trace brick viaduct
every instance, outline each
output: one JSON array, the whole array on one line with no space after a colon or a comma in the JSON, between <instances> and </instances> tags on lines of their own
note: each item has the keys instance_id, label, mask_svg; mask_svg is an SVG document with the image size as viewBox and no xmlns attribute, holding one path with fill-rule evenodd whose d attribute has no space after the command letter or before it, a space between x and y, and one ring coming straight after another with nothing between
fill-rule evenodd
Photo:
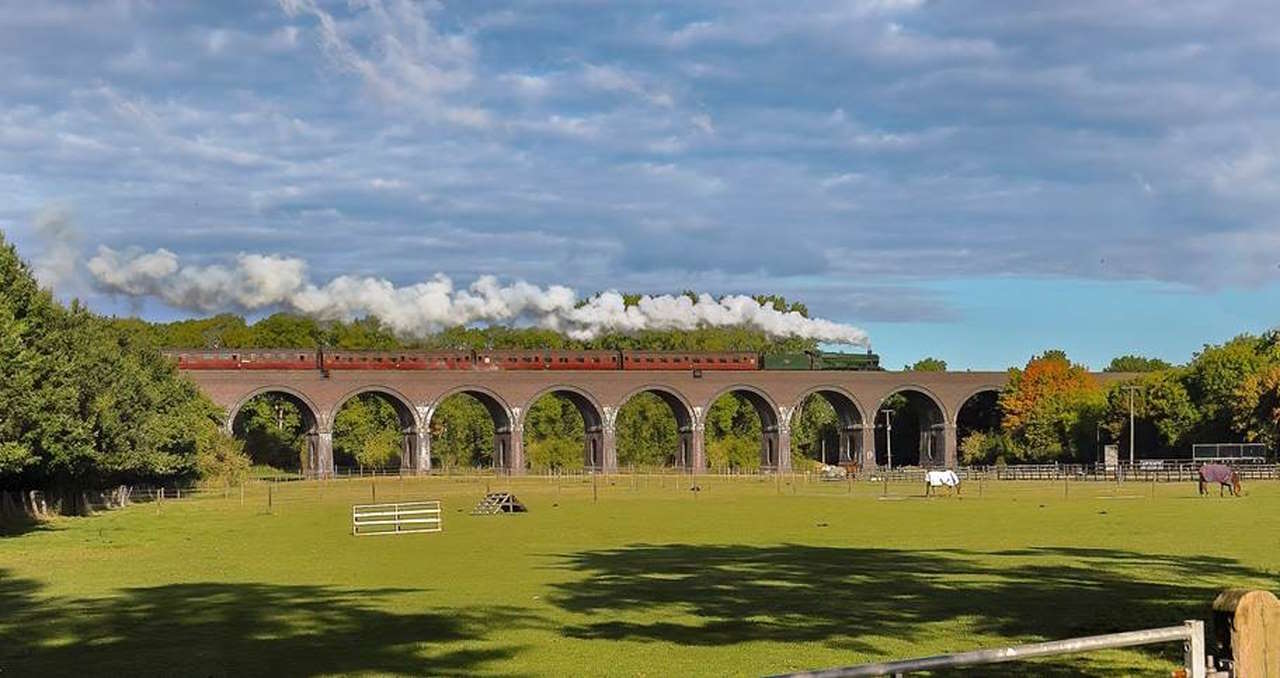
<instances>
[{"instance_id":1,"label":"brick viaduct","mask_svg":"<svg viewBox=\"0 0 1280 678\"><path fill-rule=\"evenodd\" d=\"M615 421L619 408L637 393L651 392L670 405L680 430L680 449L676 451L677 464L693 470L705 468L704 439L705 414L717 397L737 392L753 404L762 421L761 459L765 467L786 471L791 467L790 433L792 423L806 397L817 393L832 405L840 421L840 457L868 468L875 466L874 417L888 396L905 392L926 405L927 414L922 418L921 449L939 463L954 467L957 460L956 426L960 409L972 396L1001 389L1007 381L1006 372L881 372L801 371L703 372L700 377L685 371L443 371L333 370L326 375L318 370L192 370L184 372L228 414L228 427L247 400L264 393L284 394L302 408L309 439L308 472L322 475L333 473L332 422L342 404L359 394L373 391L392 403L400 416L404 439L401 467L409 473L431 470L429 425L434 411L445 398L461 393L473 396L489 410L496 428L494 464L516 474L524 471L523 418L532 402L549 393L567 397L580 411L587 426L584 465L606 472L616 471Z\"/></svg>"}]
</instances>

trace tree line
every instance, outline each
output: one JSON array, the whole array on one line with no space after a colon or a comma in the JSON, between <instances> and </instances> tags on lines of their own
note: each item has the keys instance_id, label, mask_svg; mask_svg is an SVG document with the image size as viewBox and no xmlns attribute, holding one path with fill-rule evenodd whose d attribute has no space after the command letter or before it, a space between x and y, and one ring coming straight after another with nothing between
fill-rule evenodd
<instances>
[{"instance_id":1,"label":"tree line","mask_svg":"<svg viewBox=\"0 0 1280 678\"><path fill-rule=\"evenodd\" d=\"M305 445L306 421L287 398L269 395L251 401L232 424L234 437L222 434L222 413L160 355L159 347L215 348L466 349L508 348L798 351L817 348L809 340L777 340L741 327L608 335L580 342L542 328L456 327L419 339L399 337L376 318L329 322L287 313L272 314L252 323L233 313L166 323L94 315L77 302L65 306L41 289L13 247L0 239L0 487L67 490L125 482L238 481L251 463L278 468L299 468ZM1274 452L1280 442L1280 331L1206 346L1182 366L1140 356L1118 356L1106 370L1136 375L1105 387L1060 351L1047 351L1015 370L988 417L993 423L970 432L961 442L961 458L965 463L1092 461L1103 443L1117 440L1127 452L1129 397L1133 393L1137 449L1147 456L1187 456L1191 443L1243 440L1261 442ZM351 400L334 419L334 457L345 466L382 467L396 464L403 445L403 427L392 404L374 393ZM459 468L488 465L492 461L494 428L488 411L476 400L461 395L444 401L431 422L432 454L438 467ZM672 464L680 436L674 415L660 397L642 393L623 406L615 423L619 460L625 467ZM525 416L525 455L534 469L578 468L582 465L584 425L571 401L548 395L531 406ZM731 394L714 403L707 413L706 452L711 467L749 470L759 467L761 422L749 400ZM792 448L797 459L829 459L839 440L836 412L819 396L805 402L792 425ZM777 308L808 314L803 304L779 297L757 297ZM920 371L946 371L944 360L925 358L905 368ZM911 406L907 398L893 397L885 407L902 410Z\"/></svg>"},{"instance_id":2,"label":"tree line","mask_svg":"<svg viewBox=\"0 0 1280 678\"><path fill-rule=\"evenodd\" d=\"M81 490L126 482L237 476L247 465L239 443L219 431L221 412L162 356L152 337L91 313L76 301L65 307L39 285L12 245L0 237L0 416L0 488L45 488L62 497L63 511L80 512Z\"/></svg>"},{"instance_id":3,"label":"tree line","mask_svg":"<svg viewBox=\"0 0 1280 678\"><path fill-rule=\"evenodd\" d=\"M1260 442L1273 458L1280 447L1280 329L1257 335L1243 334L1219 345L1206 345L1184 365L1173 365L1160 360L1131 355L1115 358L1105 371L1135 375L1103 386L1081 365L1071 362L1063 351L1048 351L1031 359L1023 368L1011 369L1009 383L999 397L1000 425L996 430L974 432L961 441L961 461L967 463L1020 462L1093 462L1102 445L1115 442L1127 458L1129 447L1130 410L1132 398L1134 449L1143 457L1172 458L1189 457L1192 445L1199 443Z\"/></svg>"}]
</instances>

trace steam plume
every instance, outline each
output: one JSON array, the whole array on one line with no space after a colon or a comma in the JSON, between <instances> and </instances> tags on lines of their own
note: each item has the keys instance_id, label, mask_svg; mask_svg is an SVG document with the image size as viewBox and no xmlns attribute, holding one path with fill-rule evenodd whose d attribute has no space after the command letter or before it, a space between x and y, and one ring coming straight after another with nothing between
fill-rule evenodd
<instances>
[{"instance_id":1,"label":"steam plume","mask_svg":"<svg viewBox=\"0 0 1280 678\"><path fill-rule=\"evenodd\" d=\"M305 262L297 258L241 253L233 266L183 266L176 254L164 249L119 251L102 245L87 265L97 284L106 291L132 296L157 298L174 307L209 312L232 308L249 311L278 306L322 319L350 319L372 314L401 334L422 336L449 327L481 322L528 323L559 331L575 339L587 340L609 332L629 333L644 330L689 330L704 327L748 326L774 337L801 337L836 344L870 346L866 333L852 326L780 311L745 296L728 296L717 299L703 293L695 300L683 295L643 296L636 305L627 306L619 293L611 291L580 300L571 288L555 285L542 288L522 281L504 285L492 276L482 276L464 289L456 288L448 277L438 274L427 281L400 287L380 278L340 276L319 287L308 280Z\"/></svg>"},{"instance_id":2,"label":"steam plume","mask_svg":"<svg viewBox=\"0 0 1280 678\"><path fill-rule=\"evenodd\" d=\"M55 204L44 207L34 217L33 224L37 239L43 243L43 249L34 261L34 273L41 285L55 289L60 289L74 278L80 258L80 251L77 245L78 234L69 210L64 206Z\"/></svg>"}]
</instances>

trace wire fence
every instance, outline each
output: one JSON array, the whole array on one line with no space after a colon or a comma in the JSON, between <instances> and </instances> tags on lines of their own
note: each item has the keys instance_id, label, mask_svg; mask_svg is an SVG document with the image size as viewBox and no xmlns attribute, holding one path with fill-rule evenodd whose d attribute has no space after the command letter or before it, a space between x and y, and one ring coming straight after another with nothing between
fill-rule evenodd
<instances>
[{"instance_id":1,"label":"wire fence","mask_svg":"<svg viewBox=\"0 0 1280 678\"><path fill-rule=\"evenodd\" d=\"M0 490L0 517L45 517L99 512L136 504L155 504L160 511L165 503L180 502L186 504L222 499L218 506L249 506L270 512L293 503L343 498L353 503L421 499L428 495L478 496L494 491L552 492L560 496L597 500L668 493L688 497L740 488L765 494L910 498L924 496L925 468L882 469L837 478L820 472L727 471L692 474L676 467L627 467L614 474L593 473L590 469L511 475L500 469L464 469L436 470L423 474L401 473L399 469L372 469L324 479L307 479L298 474L257 477L235 485L123 485L69 495L38 490ZM1097 492L1072 492L1071 486L1097 487L1107 496L1157 496L1157 486L1198 481L1198 465L1186 463L1149 466L1040 465L964 467L957 470L963 481L963 496L976 497L1043 492L1046 484L1056 483L1064 498L1102 496ZM1280 465L1240 465L1236 467L1245 481L1280 480Z\"/></svg>"}]
</instances>

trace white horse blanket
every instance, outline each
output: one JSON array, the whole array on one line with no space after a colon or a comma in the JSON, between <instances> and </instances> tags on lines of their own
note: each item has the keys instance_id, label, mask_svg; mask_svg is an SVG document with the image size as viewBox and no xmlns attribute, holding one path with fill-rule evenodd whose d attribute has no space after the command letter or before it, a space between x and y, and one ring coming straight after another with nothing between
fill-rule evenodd
<instances>
[{"instance_id":1,"label":"white horse blanket","mask_svg":"<svg viewBox=\"0 0 1280 678\"><path fill-rule=\"evenodd\" d=\"M940 487L944 486L951 487L956 487L960 484L960 480L958 476L953 470L948 469L939 471L928 471L926 474L926 483L932 487Z\"/></svg>"}]
</instances>

